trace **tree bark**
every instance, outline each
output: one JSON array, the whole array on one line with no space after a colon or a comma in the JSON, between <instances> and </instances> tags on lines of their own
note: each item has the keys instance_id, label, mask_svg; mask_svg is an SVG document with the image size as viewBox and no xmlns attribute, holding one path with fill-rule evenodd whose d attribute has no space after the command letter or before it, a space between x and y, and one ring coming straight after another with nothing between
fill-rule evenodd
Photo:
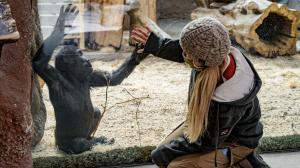
<instances>
[{"instance_id":1,"label":"tree bark","mask_svg":"<svg viewBox=\"0 0 300 168\"><path fill-rule=\"evenodd\" d=\"M38 47L36 37L39 30L35 24L36 20L32 6L36 2L29 0L7 0L11 8L13 17L16 21L21 38L16 43L4 44L2 51L0 63L0 81L1 85L0 90L0 161L0 167L11 168L28 168L32 167L31 148L32 127L33 125L31 115L31 101L32 79L32 72L31 59L34 52Z\"/></svg>"}]
</instances>

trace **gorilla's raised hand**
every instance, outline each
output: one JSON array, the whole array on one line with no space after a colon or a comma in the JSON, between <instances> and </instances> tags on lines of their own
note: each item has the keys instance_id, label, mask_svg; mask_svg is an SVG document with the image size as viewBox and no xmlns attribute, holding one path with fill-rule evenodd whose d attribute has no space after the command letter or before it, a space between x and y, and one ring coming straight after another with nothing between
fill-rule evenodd
<instances>
[{"instance_id":1,"label":"gorilla's raised hand","mask_svg":"<svg viewBox=\"0 0 300 168\"><path fill-rule=\"evenodd\" d=\"M45 55L51 56L54 50L63 40L65 35L65 31L66 23L71 24L76 18L79 12L77 9L78 8L74 5L70 4L66 7L66 10L64 6L61 7L59 16L57 20L56 24L53 31L49 37L45 40L43 45L40 49L40 53L41 52Z\"/></svg>"},{"instance_id":2,"label":"gorilla's raised hand","mask_svg":"<svg viewBox=\"0 0 300 168\"><path fill-rule=\"evenodd\" d=\"M70 27L76 18L79 13L79 11L75 5L69 4L66 8L67 9L63 9L66 7L63 6L61 7L59 16L57 20L56 24L52 33L52 35L56 36L60 36L58 37L63 38L65 34L65 27Z\"/></svg>"}]
</instances>

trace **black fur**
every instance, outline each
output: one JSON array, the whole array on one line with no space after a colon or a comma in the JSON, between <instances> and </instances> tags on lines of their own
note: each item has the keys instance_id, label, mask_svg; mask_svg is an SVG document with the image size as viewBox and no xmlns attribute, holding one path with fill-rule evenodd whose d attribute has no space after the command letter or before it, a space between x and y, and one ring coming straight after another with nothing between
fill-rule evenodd
<instances>
[{"instance_id":1,"label":"black fur","mask_svg":"<svg viewBox=\"0 0 300 168\"><path fill-rule=\"evenodd\" d=\"M135 51L129 59L128 59L114 72L110 73L103 71L94 71L89 60L83 57L81 52L77 47L66 45L56 54L55 68L48 64L51 56L44 53L43 44L33 62L33 68L45 81L49 89L49 95L55 111L56 125L55 136L57 147L67 153L80 153L88 150L97 143L107 143L111 142L102 137L100 138L94 138L90 136L97 128L97 124L101 115L99 109L93 107L90 96L90 86L98 87L119 85L134 69L136 65L138 65L141 59Z\"/></svg>"}]
</instances>

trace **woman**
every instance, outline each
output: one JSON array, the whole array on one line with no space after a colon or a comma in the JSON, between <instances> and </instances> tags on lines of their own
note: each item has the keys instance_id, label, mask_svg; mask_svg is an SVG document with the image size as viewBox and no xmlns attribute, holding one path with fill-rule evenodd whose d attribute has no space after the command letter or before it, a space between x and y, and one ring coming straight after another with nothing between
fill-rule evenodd
<instances>
[{"instance_id":1,"label":"woman","mask_svg":"<svg viewBox=\"0 0 300 168\"><path fill-rule=\"evenodd\" d=\"M258 146L259 140L263 134L263 126L259 121L261 114L259 102L256 96L261 86L261 80L250 61L237 49L231 46L231 42L225 27L218 21L212 18L204 17L193 21L184 27L179 40L162 39L158 37L148 29L144 28L136 28L132 33L132 39L137 43L144 45L144 50L139 51L149 54L152 54L158 57L181 63L186 62L192 67L188 99L188 111L185 122L183 123L168 136L165 141L152 152L152 159L159 167L178 168L203 167L207 168L212 167L254 167L259 167L251 160L262 159L255 156L254 149Z\"/></svg>"}]
</instances>

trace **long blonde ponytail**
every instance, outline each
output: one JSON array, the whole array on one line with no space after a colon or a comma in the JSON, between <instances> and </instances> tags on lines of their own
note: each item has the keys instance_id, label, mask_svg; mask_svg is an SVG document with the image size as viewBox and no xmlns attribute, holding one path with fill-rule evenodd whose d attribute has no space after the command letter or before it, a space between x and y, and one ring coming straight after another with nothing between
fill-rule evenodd
<instances>
[{"instance_id":1,"label":"long blonde ponytail","mask_svg":"<svg viewBox=\"0 0 300 168\"><path fill-rule=\"evenodd\" d=\"M217 86L218 82L220 78L220 68L219 66L216 66L212 67L207 67L200 72L197 76L193 91L190 100L188 107L188 111L186 124L187 128L186 130L186 134L190 142L196 142L198 139L203 133L206 130L208 122L208 114L211 100L214 92Z\"/></svg>"}]
</instances>

